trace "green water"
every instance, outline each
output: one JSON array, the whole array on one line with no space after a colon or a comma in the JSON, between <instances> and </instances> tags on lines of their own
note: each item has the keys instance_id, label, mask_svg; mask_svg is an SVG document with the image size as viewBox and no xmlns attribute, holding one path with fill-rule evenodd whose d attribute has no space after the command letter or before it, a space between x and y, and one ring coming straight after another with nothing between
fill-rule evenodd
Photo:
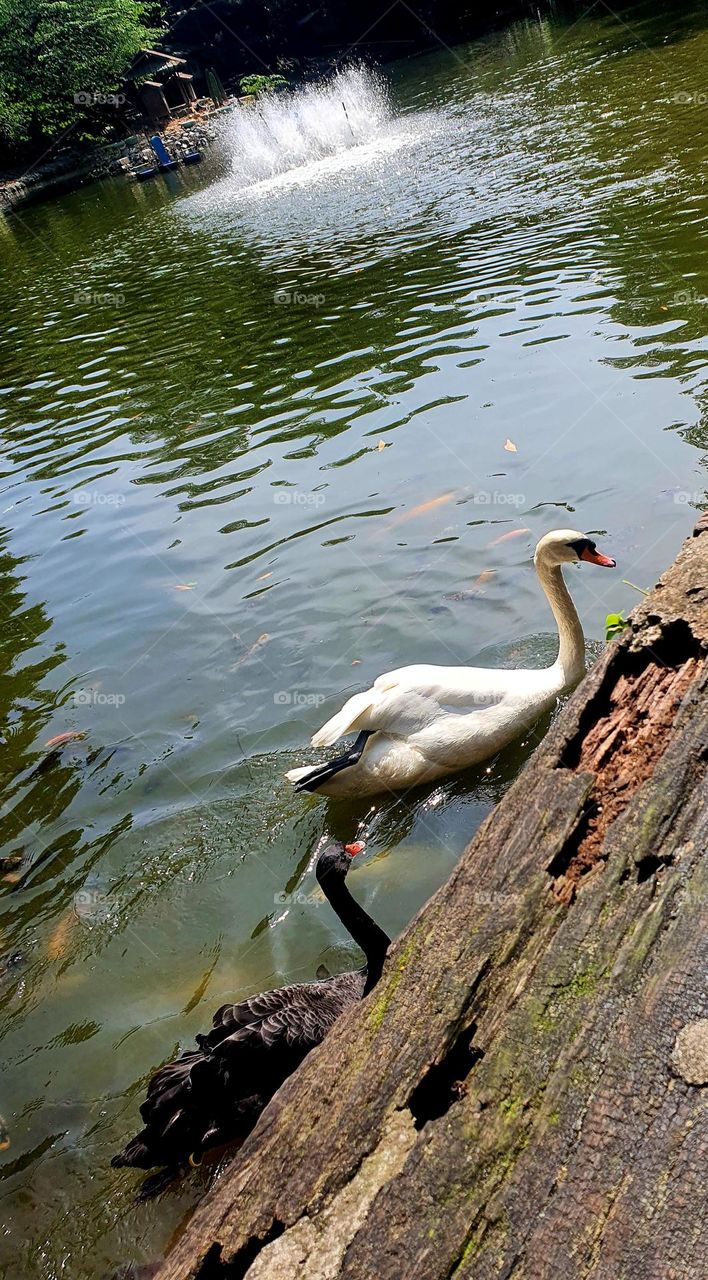
<instances>
[{"instance_id":1,"label":"green water","mask_svg":"<svg viewBox=\"0 0 708 1280\"><path fill-rule=\"evenodd\" d=\"M379 119L366 141L262 185L234 177L229 140L214 149L205 167L139 187L111 181L0 221L2 269L0 546L2 853L22 855L11 880L0 883L1 1109L12 1143L0 1156L0 1275L98 1279L123 1262L159 1258L220 1166L210 1166L151 1205L132 1206L136 1177L109 1169L110 1156L134 1130L148 1073L187 1042L226 998L358 962L355 950L315 890L313 857L323 835L350 835L369 807L293 796L283 771L314 756L306 742L346 695L402 662L547 663L554 653L551 619L530 567L534 541L558 524L591 530L620 567L614 575L585 566L568 575L594 655L607 611L630 610L640 597L622 579L648 587L674 556L706 494L703 400L706 323L704 28L699 5L652 17L626 10L622 22L598 6L578 23L522 23L488 40L389 66L390 117ZM448 875L468 839L531 752L534 734L487 768L397 800L379 800L369 814L369 851L351 877L352 889L393 935ZM85 734L51 751L45 744L69 731Z\"/></svg>"}]
</instances>

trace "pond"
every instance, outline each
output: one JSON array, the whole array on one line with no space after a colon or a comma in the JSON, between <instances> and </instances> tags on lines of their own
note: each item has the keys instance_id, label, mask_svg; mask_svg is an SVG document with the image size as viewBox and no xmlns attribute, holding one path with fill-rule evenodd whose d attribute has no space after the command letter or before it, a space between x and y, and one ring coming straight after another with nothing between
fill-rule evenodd
<instances>
[{"instance_id":1,"label":"pond","mask_svg":"<svg viewBox=\"0 0 708 1280\"><path fill-rule=\"evenodd\" d=\"M150 1204L132 1204L139 1178L108 1163L134 1130L148 1073L188 1043L225 999L358 963L358 954L317 890L312 869L320 841L366 826L369 848L350 878L353 892L394 936L449 874L465 845L529 756L545 725L483 768L401 797L346 803L294 795L282 775L315 757L308 739L348 694L406 662L538 665L554 659L553 621L531 568L534 542L557 525L592 531L619 571L574 568L568 575L594 657L603 642L605 613L630 610L671 560L706 498L704 390L706 299L704 72L708 39L699 4L649 8L619 20L600 5L578 21L520 22L484 40L348 76L342 89L231 122L203 165L141 186L110 180L0 221L4 326L0 339L0 478L2 854L15 863L0 884L1 1108L11 1145L0 1153L0 1274L47 1280L101 1278L123 1263L160 1258L221 1165L212 1163Z\"/></svg>"}]
</instances>

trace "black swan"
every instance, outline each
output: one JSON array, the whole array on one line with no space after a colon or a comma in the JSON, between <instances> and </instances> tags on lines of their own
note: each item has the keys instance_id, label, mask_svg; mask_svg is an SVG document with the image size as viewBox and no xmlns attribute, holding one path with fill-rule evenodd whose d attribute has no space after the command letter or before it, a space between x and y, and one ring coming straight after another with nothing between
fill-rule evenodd
<instances>
[{"instance_id":1,"label":"black swan","mask_svg":"<svg viewBox=\"0 0 708 1280\"><path fill-rule=\"evenodd\" d=\"M316 865L316 878L332 907L366 957L365 967L322 980L277 988L220 1008L214 1016L212 1030L195 1038L198 1046L162 1067L151 1078L140 1113L145 1126L111 1162L113 1167L162 1168L161 1172L146 1180L138 1196L142 1199L158 1192L189 1165L196 1164L205 1150L247 1136L270 1098L315 1045L319 1044L342 1013L371 990L380 977L390 940L354 899L344 883L353 857L364 849L363 843L329 845L321 854Z\"/></svg>"}]
</instances>

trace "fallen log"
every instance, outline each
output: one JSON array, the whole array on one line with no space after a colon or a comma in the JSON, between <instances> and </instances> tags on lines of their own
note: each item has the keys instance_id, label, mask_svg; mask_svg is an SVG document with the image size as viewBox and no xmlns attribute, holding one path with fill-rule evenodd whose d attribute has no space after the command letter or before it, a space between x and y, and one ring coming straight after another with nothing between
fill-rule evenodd
<instances>
[{"instance_id":1,"label":"fallen log","mask_svg":"<svg viewBox=\"0 0 708 1280\"><path fill-rule=\"evenodd\" d=\"M706 1084L708 1080L708 861L708 527L704 520L618 640L609 645L508 793L478 832L449 881L424 907L392 950L378 988L343 1020L278 1093L232 1165L204 1200L159 1272L159 1280L449 1280L593 1277L598 1280L699 1280L708 1256Z\"/></svg>"}]
</instances>

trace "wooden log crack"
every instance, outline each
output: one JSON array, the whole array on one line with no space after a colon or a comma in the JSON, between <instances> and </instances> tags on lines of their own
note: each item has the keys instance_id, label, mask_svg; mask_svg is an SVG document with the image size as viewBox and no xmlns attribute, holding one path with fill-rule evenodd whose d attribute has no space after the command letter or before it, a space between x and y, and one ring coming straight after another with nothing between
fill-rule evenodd
<instances>
[{"instance_id":1,"label":"wooden log crack","mask_svg":"<svg viewBox=\"0 0 708 1280\"><path fill-rule=\"evenodd\" d=\"M575 843L569 843L554 866L555 878L552 891L560 902L569 903L573 900L579 880L602 860L605 837L610 827L627 807L634 792L651 777L657 761L665 748L682 701L687 696L696 697L694 682L700 674L702 649L692 638L691 655L680 658L686 649L663 644L667 659L660 658L654 649L641 655L643 660L633 665L636 669L616 675L611 664L607 673L608 693L603 685L587 711L575 740L569 744L559 764L593 774L593 784L577 830ZM606 703L600 712L597 704L602 701Z\"/></svg>"},{"instance_id":2,"label":"wooden log crack","mask_svg":"<svg viewBox=\"0 0 708 1280\"><path fill-rule=\"evenodd\" d=\"M687 542L676 561L570 700L516 782L478 832L450 879L426 905L393 948L379 985L363 1004L347 1014L278 1094L220 1181L213 1186L159 1273L161 1280L395 1280L630 1280L699 1280L708 1251L705 1175L708 1148L704 1080L708 1077L708 863L708 537Z\"/></svg>"}]
</instances>

